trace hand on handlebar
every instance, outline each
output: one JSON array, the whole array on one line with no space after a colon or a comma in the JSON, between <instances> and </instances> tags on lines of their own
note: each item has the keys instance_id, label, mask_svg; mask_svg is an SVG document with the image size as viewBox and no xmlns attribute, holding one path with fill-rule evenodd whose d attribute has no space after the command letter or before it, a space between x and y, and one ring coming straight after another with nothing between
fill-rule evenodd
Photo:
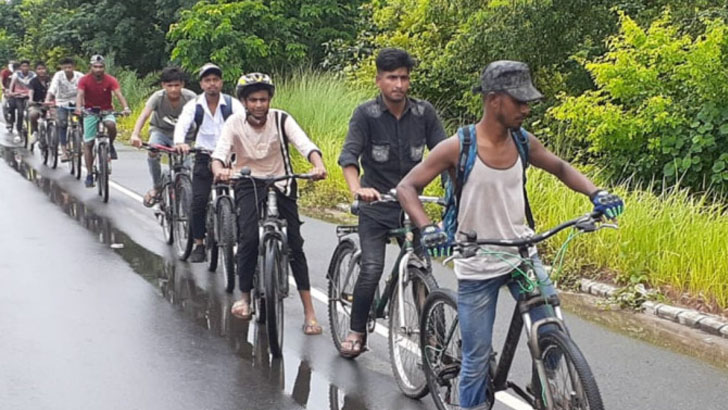
<instances>
[{"instance_id":1,"label":"hand on handlebar","mask_svg":"<svg viewBox=\"0 0 728 410\"><path fill-rule=\"evenodd\" d=\"M233 170L229 168L223 168L214 173L214 180L217 182L229 182L233 174Z\"/></svg>"},{"instance_id":2,"label":"hand on handlebar","mask_svg":"<svg viewBox=\"0 0 728 410\"><path fill-rule=\"evenodd\" d=\"M175 144L175 147L178 153L184 154L188 154L190 149L190 147L188 144L184 143L179 143L181 144Z\"/></svg>"},{"instance_id":3,"label":"hand on handlebar","mask_svg":"<svg viewBox=\"0 0 728 410\"><path fill-rule=\"evenodd\" d=\"M421 231L421 240L423 245L429 254L434 257L448 256L452 253L452 248L447 235L438 225L431 224L424 227Z\"/></svg>"},{"instance_id":4,"label":"hand on handlebar","mask_svg":"<svg viewBox=\"0 0 728 410\"><path fill-rule=\"evenodd\" d=\"M132 112L130 108L128 107L127 107L122 110L121 114L127 116L131 114Z\"/></svg>"},{"instance_id":5,"label":"hand on handlebar","mask_svg":"<svg viewBox=\"0 0 728 410\"><path fill-rule=\"evenodd\" d=\"M130 142L131 142L131 145L137 148L141 148L143 144L143 142L138 134L132 134Z\"/></svg>"},{"instance_id":6,"label":"hand on handlebar","mask_svg":"<svg viewBox=\"0 0 728 410\"><path fill-rule=\"evenodd\" d=\"M323 166L314 166L309 173L314 181L326 179L328 175L327 171L326 170Z\"/></svg>"},{"instance_id":7,"label":"hand on handlebar","mask_svg":"<svg viewBox=\"0 0 728 410\"><path fill-rule=\"evenodd\" d=\"M365 202L370 202L377 201L381 200L381 195L376 189L370 188L359 188L354 194L355 197Z\"/></svg>"},{"instance_id":8,"label":"hand on handlebar","mask_svg":"<svg viewBox=\"0 0 728 410\"><path fill-rule=\"evenodd\" d=\"M589 197L594 205L594 211L602 214L606 216L610 219L615 219L624 212L624 202L619 196L612 194L604 190L598 190Z\"/></svg>"}]
</instances>

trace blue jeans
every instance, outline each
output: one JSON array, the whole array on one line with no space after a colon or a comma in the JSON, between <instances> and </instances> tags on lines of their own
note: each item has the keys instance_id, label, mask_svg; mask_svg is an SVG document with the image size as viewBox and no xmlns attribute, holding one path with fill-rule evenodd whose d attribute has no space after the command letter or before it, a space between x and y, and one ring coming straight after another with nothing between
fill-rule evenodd
<instances>
[{"instance_id":1,"label":"blue jeans","mask_svg":"<svg viewBox=\"0 0 728 410\"><path fill-rule=\"evenodd\" d=\"M147 160L150 173L152 177L154 189L158 189L161 188L161 172L160 155L157 153L149 151L148 159ZM149 142L150 145L162 145L168 147L173 147L173 137L165 135L164 133L157 131L151 131Z\"/></svg>"},{"instance_id":2,"label":"blue jeans","mask_svg":"<svg viewBox=\"0 0 728 410\"><path fill-rule=\"evenodd\" d=\"M462 362L459 387L460 407L470 409L485 409L487 381L489 369L489 359L492 349L492 334L499 289L507 284L513 297L517 299L520 291L518 285L511 279L511 275L503 275L492 279L484 280L458 280L458 313L462 342ZM546 296L557 294L537 254L532 259L535 272L541 285L541 292ZM535 321L551 315L550 306L542 306L531 312L531 319Z\"/></svg>"}]
</instances>

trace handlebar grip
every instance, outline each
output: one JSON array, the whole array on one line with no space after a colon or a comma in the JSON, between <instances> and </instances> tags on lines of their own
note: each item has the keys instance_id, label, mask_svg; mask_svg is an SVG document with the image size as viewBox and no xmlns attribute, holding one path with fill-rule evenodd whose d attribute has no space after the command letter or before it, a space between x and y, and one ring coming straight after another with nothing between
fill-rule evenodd
<instances>
[{"instance_id":1,"label":"handlebar grip","mask_svg":"<svg viewBox=\"0 0 728 410\"><path fill-rule=\"evenodd\" d=\"M350 209L351 214L359 216L360 206L360 201L357 199L351 204Z\"/></svg>"}]
</instances>

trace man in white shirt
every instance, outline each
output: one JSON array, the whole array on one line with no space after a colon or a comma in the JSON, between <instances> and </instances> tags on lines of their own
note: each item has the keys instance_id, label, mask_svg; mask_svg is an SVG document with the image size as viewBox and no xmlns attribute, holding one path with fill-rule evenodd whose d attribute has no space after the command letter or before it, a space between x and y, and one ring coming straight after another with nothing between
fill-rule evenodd
<instances>
[{"instance_id":1,"label":"man in white shirt","mask_svg":"<svg viewBox=\"0 0 728 410\"><path fill-rule=\"evenodd\" d=\"M275 88L268 75L259 73L251 73L241 77L236 88L236 95L245 105L246 111L232 116L226 123L216 149L213 154L212 169L217 179L226 180L243 167L248 167L253 177L293 175L288 143L292 144L313 166L311 172L315 179L324 179L327 175L321 152L291 116L283 111L269 108ZM254 271L257 263L259 242L258 225L259 213L254 211L262 206L267 198L265 184L255 184L250 180L244 179L237 182L234 187L238 211L237 223L238 227L237 269L241 299L232 306L232 314L244 320L251 317L250 296ZM300 232L300 221L296 200L297 196L295 179L278 182L277 205L279 213L287 221L287 238L290 251L290 266L299 291L304 310L303 332L307 335L317 335L323 331L317 322L311 297L308 268ZM234 169L225 168L231 153L235 153Z\"/></svg>"},{"instance_id":2,"label":"man in white shirt","mask_svg":"<svg viewBox=\"0 0 728 410\"><path fill-rule=\"evenodd\" d=\"M76 100L78 83L83 75L81 72L75 70L75 62L72 58L66 57L60 61L61 71L56 72L53 77L46 96L46 102L51 102L55 100L55 104L57 107L57 117L56 125L62 152L61 162L67 162L69 159L67 148L67 134L68 116L74 105Z\"/></svg>"},{"instance_id":3,"label":"man in white shirt","mask_svg":"<svg viewBox=\"0 0 728 410\"><path fill-rule=\"evenodd\" d=\"M200 86L203 91L197 98L185 104L174 131L174 142L179 152L187 153L190 148L185 138L193 123L197 124L195 147L210 151L214 151L225 120L232 114L245 111L242 104L237 100L221 92L223 84L222 71L218 66L208 63L201 67L199 74ZM190 256L190 262L196 263L205 261L206 256L204 247L206 206L210 195L213 181L213 176L210 166L210 153L197 153L193 170L192 189L191 232L195 245Z\"/></svg>"}]
</instances>

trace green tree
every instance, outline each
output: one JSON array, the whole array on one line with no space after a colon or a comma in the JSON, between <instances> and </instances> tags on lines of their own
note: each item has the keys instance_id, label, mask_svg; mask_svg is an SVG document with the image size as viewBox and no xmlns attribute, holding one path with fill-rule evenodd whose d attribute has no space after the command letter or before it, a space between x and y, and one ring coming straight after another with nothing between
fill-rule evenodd
<instances>
[{"instance_id":1,"label":"green tree","mask_svg":"<svg viewBox=\"0 0 728 410\"><path fill-rule=\"evenodd\" d=\"M209 60L218 64L224 69L226 81L235 81L243 71L271 71L318 63L324 56L323 43L338 38L352 38L355 34L353 26L360 1L320 0L275 0L271 1L255 0L231 1L220 0L216 1L199 1L192 9L183 11L179 21L170 27L168 38L174 45L171 58L189 70L194 70Z\"/></svg>"},{"instance_id":2,"label":"green tree","mask_svg":"<svg viewBox=\"0 0 728 410\"><path fill-rule=\"evenodd\" d=\"M702 189L711 184L714 189L725 190L728 186L728 155L725 151L728 141L728 25L721 19L703 20L704 31L695 36L685 34L666 12L646 29L641 28L633 19L622 13L619 33L609 39L609 51L602 56L584 62L584 66L593 76L597 87L578 96L561 95L558 105L549 110L548 118L559 123L559 138L577 145L583 159L601 166L614 179L634 178L638 181L648 181L655 178Z\"/></svg>"}]
</instances>

